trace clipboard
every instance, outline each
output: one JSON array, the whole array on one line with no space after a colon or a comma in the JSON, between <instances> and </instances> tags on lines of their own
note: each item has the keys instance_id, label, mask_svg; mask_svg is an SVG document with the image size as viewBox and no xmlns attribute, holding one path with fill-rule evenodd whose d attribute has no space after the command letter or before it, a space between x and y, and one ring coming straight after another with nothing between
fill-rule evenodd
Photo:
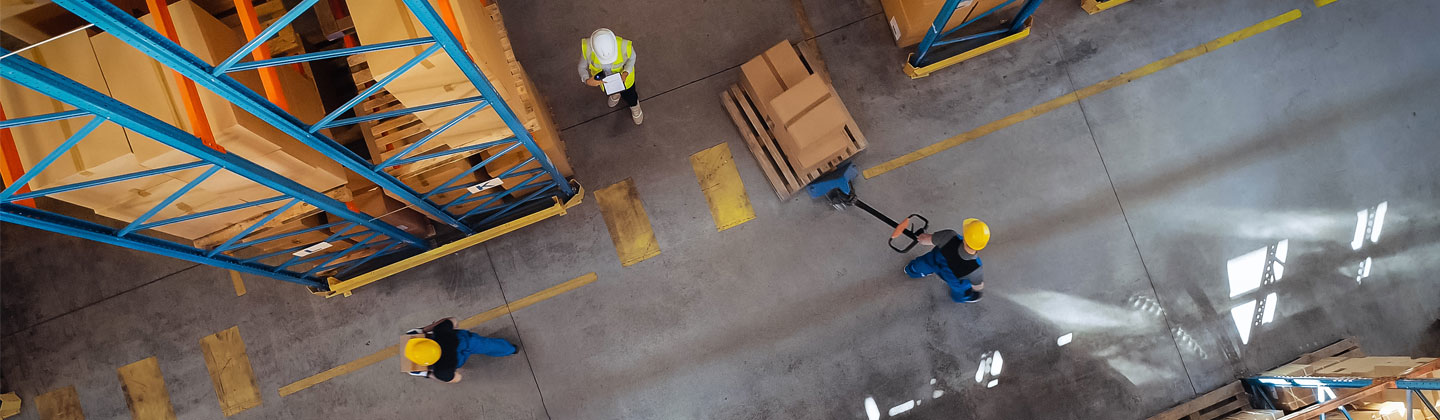
<instances>
[{"instance_id":1,"label":"clipboard","mask_svg":"<svg viewBox=\"0 0 1440 420\"><path fill-rule=\"evenodd\" d=\"M618 93L626 89L624 85L625 85L623 78L620 73L613 73L601 79L602 85L607 95Z\"/></svg>"}]
</instances>

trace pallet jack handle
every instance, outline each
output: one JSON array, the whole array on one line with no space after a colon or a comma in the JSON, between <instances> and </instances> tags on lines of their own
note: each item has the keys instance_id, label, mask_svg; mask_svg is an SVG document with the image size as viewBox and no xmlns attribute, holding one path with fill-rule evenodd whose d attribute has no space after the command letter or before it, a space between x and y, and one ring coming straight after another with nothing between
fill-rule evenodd
<instances>
[{"instance_id":1,"label":"pallet jack handle","mask_svg":"<svg viewBox=\"0 0 1440 420\"><path fill-rule=\"evenodd\" d=\"M893 228L888 244L895 252L904 253L914 248L919 242L919 235L924 234L928 226L928 219L918 214L911 214L901 221L897 222L857 198L853 198L850 203L860 208ZM909 241L903 241L897 246L896 240L903 236Z\"/></svg>"}]
</instances>

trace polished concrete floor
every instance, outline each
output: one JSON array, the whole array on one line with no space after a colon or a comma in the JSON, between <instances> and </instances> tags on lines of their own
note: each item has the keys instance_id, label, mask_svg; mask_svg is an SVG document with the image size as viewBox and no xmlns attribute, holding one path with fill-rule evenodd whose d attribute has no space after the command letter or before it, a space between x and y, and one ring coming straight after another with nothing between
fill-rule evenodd
<instances>
[{"instance_id":1,"label":"polished concrete floor","mask_svg":"<svg viewBox=\"0 0 1440 420\"><path fill-rule=\"evenodd\" d=\"M361 289L350 299L319 299L287 284L249 277L249 294L236 298L226 272L9 225L3 226L3 379L24 398L74 384L88 418L128 418L116 367L157 355L176 411L181 419L221 417L197 340L238 324L264 401L234 418L715 419L865 419L868 398L887 419L892 407L918 402L898 419L1138 419L1346 336L1356 337L1370 354L1440 355L1440 189L1440 5L1422 0L1341 1L1318 9L1310 0L1246 1L1137 0L1091 17L1064 0L1042 5L1030 38L917 81L905 77L877 0L524 2L501 1L517 54L554 108L580 182L592 191L630 177L636 185L663 252L634 266L621 267L593 196L564 215ZM804 199L777 201L718 100L718 92L738 79L738 65L782 39L800 40L810 25L839 92L872 145L855 160L865 169L1293 9L1303 18L856 184L865 200L895 214L922 213L938 228L975 216L990 222L995 240L984 252L988 298L975 306L952 304L938 280L908 280L899 269L908 258L885 247L886 227L858 212L838 212ZM592 271L599 281L491 321L474 330L519 343L520 355L471 361L457 385L413 380L389 360L280 398L279 387L388 347L402 331L444 316L468 317ZM638 128L575 80L576 42L600 24L634 40L646 123ZM758 217L717 233L687 156L728 142ZM1353 243L1357 216L1386 203L1382 234ZM1286 267L1272 282L1246 270L1267 257ZM1270 322L1250 328L1248 307L1271 299ZM999 375L976 375L983 359L998 352L1005 361Z\"/></svg>"}]
</instances>

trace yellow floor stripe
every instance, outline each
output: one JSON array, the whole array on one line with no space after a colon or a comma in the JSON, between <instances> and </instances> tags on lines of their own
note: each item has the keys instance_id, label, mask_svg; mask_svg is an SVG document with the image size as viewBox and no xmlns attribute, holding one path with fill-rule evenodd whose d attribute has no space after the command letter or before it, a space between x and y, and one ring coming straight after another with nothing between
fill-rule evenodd
<instances>
[{"instance_id":1,"label":"yellow floor stripe","mask_svg":"<svg viewBox=\"0 0 1440 420\"><path fill-rule=\"evenodd\" d=\"M1316 7L1322 7L1338 1L1339 0L1314 0L1314 3Z\"/></svg>"},{"instance_id":2,"label":"yellow floor stripe","mask_svg":"<svg viewBox=\"0 0 1440 420\"><path fill-rule=\"evenodd\" d=\"M713 147L696 153L690 156L690 160L700 186L707 199L717 230L722 231L741 224L755 218L755 214L733 159L733 155L727 143L722 143Z\"/></svg>"},{"instance_id":3,"label":"yellow floor stripe","mask_svg":"<svg viewBox=\"0 0 1440 420\"><path fill-rule=\"evenodd\" d=\"M936 154L945 150L986 135L1085 98L1131 82L1164 69L1277 27L1301 17L1301 12L1296 9L1235 32L1226 35L1201 45L1178 53L1098 83L1061 96L1026 110L1010 115L967 132L955 136L867 169L862 172L866 179L872 178Z\"/></svg>"},{"instance_id":4,"label":"yellow floor stripe","mask_svg":"<svg viewBox=\"0 0 1440 420\"><path fill-rule=\"evenodd\" d=\"M78 394L73 385L47 392L36 397L35 403L40 420L84 420L85 416L81 407Z\"/></svg>"},{"instance_id":5,"label":"yellow floor stripe","mask_svg":"<svg viewBox=\"0 0 1440 420\"><path fill-rule=\"evenodd\" d=\"M457 326L462 329L470 329L507 314L590 284L597 280L597 275L592 272L517 300L460 321ZM283 397L393 357L400 353L402 345L396 344L369 355L284 386L279 389L279 395Z\"/></svg>"},{"instance_id":6,"label":"yellow floor stripe","mask_svg":"<svg viewBox=\"0 0 1440 420\"><path fill-rule=\"evenodd\" d=\"M261 404L260 392L237 325L209 336L203 337L200 341L202 352L223 413L228 417Z\"/></svg>"},{"instance_id":7,"label":"yellow floor stripe","mask_svg":"<svg viewBox=\"0 0 1440 420\"><path fill-rule=\"evenodd\" d=\"M632 179L628 178L620 182L596 191L595 195L597 204L600 208L622 266L630 266L660 254L661 251L649 220Z\"/></svg>"},{"instance_id":8,"label":"yellow floor stripe","mask_svg":"<svg viewBox=\"0 0 1440 420\"><path fill-rule=\"evenodd\" d=\"M247 293L244 283L243 279L238 271L230 270L230 277L235 290L236 296L243 296Z\"/></svg>"},{"instance_id":9,"label":"yellow floor stripe","mask_svg":"<svg viewBox=\"0 0 1440 420\"><path fill-rule=\"evenodd\" d=\"M123 391L126 397L127 404L133 420L175 420L176 418L157 358L153 356L124 366L117 369Z\"/></svg>"}]
</instances>

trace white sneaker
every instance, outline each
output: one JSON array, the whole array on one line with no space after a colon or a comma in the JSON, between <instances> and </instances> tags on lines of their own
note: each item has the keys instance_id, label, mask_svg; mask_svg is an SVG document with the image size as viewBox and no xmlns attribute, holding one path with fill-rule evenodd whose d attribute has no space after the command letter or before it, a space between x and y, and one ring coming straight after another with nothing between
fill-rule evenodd
<instances>
[{"instance_id":1,"label":"white sneaker","mask_svg":"<svg viewBox=\"0 0 1440 420\"><path fill-rule=\"evenodd\" d=\"M618 94L609 95L607 105L612 108L618 105L621 99L621 95L617 93Z\"/></svg>"},{"instance_id":2,"label":"white sneaker","mask_svg":"<svg viewBox=\"0 0 1440 420\"><path fill-rule=\"evenodd\" d=\"M643 110L637 105L630 108L633 120L636 125L641 125L644 118L643 114Z\"/></svg>"}]
</instances>

